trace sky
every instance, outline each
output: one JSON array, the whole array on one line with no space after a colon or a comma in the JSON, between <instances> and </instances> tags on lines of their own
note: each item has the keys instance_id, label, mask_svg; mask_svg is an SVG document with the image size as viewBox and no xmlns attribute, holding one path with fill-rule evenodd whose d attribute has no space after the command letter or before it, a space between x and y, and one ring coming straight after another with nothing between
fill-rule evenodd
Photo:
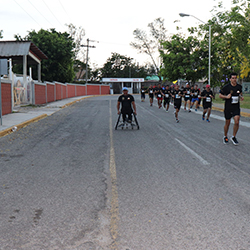
<instances>
[{"instance_id":1,"label":"sky","mask_svg":"<svg viewBox=\"0 0 250 250\"><path fill-rule=\"evenodd\" d=\"M47 30L54 27L58 32L67 32L68 29L66 25L71 23L77 27L82 27L86 32L82 43L86 45L86 39L91 39L90 45L96 48L89 48L89 61L92 67L101 67L114 52L129 57L134 58L134 62L144 65L147 61L151 63L149 56L143 55L129 45L134 40L133 31L138 28L142 30L149 31L147 25L160 17L164 19L168 35L177 33L176 26L181 27L184 34L188 27L198 26L200 24L198 20L192 17L180 17L178 13L186 13L194 16L205 22L212 18L211 10L218 5L219 0L155 0L151 1L133 0L122 1L116 0L48 0L0 0L0 30L3 30L3 40L15 40L14 35L18 34L22 37L28 35L28 32L34 30L38 32L41 28ZM226 9L230 9L232 0L221 0ZM174 23L177 19L179 21Z\"/></svg>"}]
</instances>

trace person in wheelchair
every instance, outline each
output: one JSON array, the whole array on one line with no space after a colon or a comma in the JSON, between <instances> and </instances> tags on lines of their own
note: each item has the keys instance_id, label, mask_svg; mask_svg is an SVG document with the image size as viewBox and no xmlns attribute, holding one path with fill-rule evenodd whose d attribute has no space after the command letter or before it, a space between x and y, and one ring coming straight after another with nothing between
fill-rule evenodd
<instances>
[{"instance_id":1,"label":"person in wheelchair","mask_svg":"<svg viewBox=\"0 0 250 250\"><path fill-rule=\"evenodd\" d=\"M135 103L134 98L132 95L128 94L128 88L125 87L122 89L123 93L123 94L119 96L117 104L117 106L118 116L121 112L123 119L123 123L127 122L130 123L132 122L132 114L136 115L136 107ZM120 104L121 106L121 111L120 108Z\"/></svg>"}]
</instances>

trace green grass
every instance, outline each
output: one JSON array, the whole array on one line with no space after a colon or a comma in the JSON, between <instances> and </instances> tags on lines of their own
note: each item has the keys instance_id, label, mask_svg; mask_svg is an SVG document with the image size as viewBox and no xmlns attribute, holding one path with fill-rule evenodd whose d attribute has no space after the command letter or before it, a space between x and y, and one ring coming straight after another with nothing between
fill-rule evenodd
<instances>
[{"instance_id":1,"label":"green grass","mask_svg":"<svg viewBox=\"0 0 250 250\"><path fill-rule=\"evenodd\" d=\"M244 101L241 101L240 107L243 108L250 109L250 94L246 94L242 95L244 96ZM215 103L222 103L223 105L224 101L224 100L220 98L219 99L219 94L216 94L216 96L214 100L212 101Z\"/></svg>"}]
</instances>

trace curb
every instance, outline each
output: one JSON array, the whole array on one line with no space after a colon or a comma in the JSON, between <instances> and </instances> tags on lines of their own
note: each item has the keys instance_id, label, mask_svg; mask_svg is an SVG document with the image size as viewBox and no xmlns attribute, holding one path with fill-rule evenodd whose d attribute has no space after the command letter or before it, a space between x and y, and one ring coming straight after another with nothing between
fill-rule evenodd
<instances>
[{"instance_id":1,"label":"curb","mask_svg":"<svg viewBox=\"0 0 250 250\"><path fill-rule=\"evenodd\" d=\"M66 104L60 108L64 108L72 105L75 104L75 103L87 98L93 97L97 97L94 95L90 96L86 96L82 98L76 100Z\"/></svg>"},{"instance_id":2,"label":"curb","mask_svg":"<svg viewBox=\"0 0 250 250\"><path fill-rule=\"evenodd\" d=\"M42 114L44 115L41 115L26 121L14 126L1 131L0 132L0 137L6 136L7 135L13 133L13 128L15 127L17 128L16 131L30 124L31 123L36 122L42 119L47 117L47 114Z\"/></svg>"}]
</instances>

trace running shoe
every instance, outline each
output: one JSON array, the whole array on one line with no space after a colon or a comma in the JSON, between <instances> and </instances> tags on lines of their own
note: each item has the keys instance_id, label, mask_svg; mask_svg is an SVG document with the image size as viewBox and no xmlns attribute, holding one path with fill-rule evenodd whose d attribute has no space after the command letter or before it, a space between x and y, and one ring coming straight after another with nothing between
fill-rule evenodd
<instances>
[{"instance_id":1,"label":"running shoe","mask_svg":"<svg viewBox=\"0 0 250 250\"><path fill-rule=\"evenodd\" d=\"M167 108L166 111L167 112L168 112Z\"/></svg>"},{"instance_id":2,"label":"running shoe","mask_svg":"<svg viewBox=\"0 0 250 250\"><path fill-rule=\"evenodd\" d=\"M202 120L204 121L205 120L205 116L202 116Z\"/></svg>"},{"instance_id":3,"label":"running shoe","mask_svg":"<svg viewBox=\"0 0 250 250\"><path fill-rule=\"evenodd\" d=\"M224 144L228 144L229 142L228 137L224 136L223 138L223 142Z\"/></svg>"},{"instance_id":4,"label":"running shoe","mask_svg":"<svg viewBox=\"0 0 250 250\"><path fill-rule=\"evenodd\" d=\"M197 109L194 110L197 111Z\"/></svg>"},{"instance_id":5,"label":"running shoe","mask_svg":"<svg viewBox=\"0 0 250 250\"><path fill-rule=\"evenodd\" d=\"M233 144L237 146L239 143L236 138L237 137L232 136L231 139L231 140L233 143Z\"/></svg>"},{"instance_id":6,"label":"running shoe","mask_svg":"<svg viewBox=\"0 0 250 250\"><path fill-rule=\"evenodd\" d=\"M205 120L208 122L210 122L210 120L208 119Z\"/></svg>"},{"instance_id":7,"label":"running shoe","mask_svg":"<svg viewBox=\"0 0 250 250\"><path fill-rule=\"evenodd\" d=\"M176 123L179 123L179 119L176 119Z\"/></svg>"},{"instance_id":8,"label":"running shoe","mask_svg":"<svg viewBox=\"0 0 250 250\"><path fill-rule=\"evenodd\" d=\"M188 112L191 112L190 108Z\"/></svg>"}]
</instances>

